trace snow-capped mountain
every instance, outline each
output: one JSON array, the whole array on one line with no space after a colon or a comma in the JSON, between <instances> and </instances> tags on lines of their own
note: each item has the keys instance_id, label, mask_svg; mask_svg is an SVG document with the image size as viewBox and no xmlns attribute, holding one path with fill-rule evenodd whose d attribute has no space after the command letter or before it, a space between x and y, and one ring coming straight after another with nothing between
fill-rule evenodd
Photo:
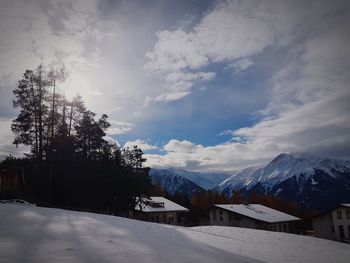
<instances>
[{"instance_id":1,"label":"snow-capped mountain","mask_svg":"<svg viewBox=\"0 0 350 263\"><path fill-rule=\"evenodd\" d=\"M158 185L162 187L165 191L172 195L177 194L175 193L185 194L189 196L190 196L197 191L201 191L204 189L199 186L193 182L181 176L176 174L171 171L163 169L151 169L149 173L151 179L151 183L154 185Z\"/></svg>"},{"instance_id":2,"label":"snow-capped mountain","mask_svg":"<svg viewBox=\"0 0 350 263\"><path fill-rule=\"evenodd\" d=\"M253 192L274 195L279 197L297 202L303 206L315 208L323 210L341 202L350 201L350 166L348 161L337 160L306 154L286 154L284 153L279 155L267 164L259 167L253 167L247 168L233 175L213 189L224 193L229 196L235 191L239 191L246 194Z\"/></svg>"},{"instance_id":3,"label":"snow-capped mountain","mask_svg":"<svg viewBox=\"0 0 350 263\"><path fill-rule=\"evenodd\" d=\"M240 190L243 186L243 182L247 180L251 175L253 173L258 169L262 167L263 166L253 166L244 169L232 175L220 183L220 184L213 188L214 191L221 192L228 196L231 196L233 190Z\"/></svg>"},{"instance_id":4,"label":"snow-capped mountain","mask_svg":"<svg viewBox=\"0 0 350 263\"><path fill-rule=\"evenodd\" d=\"M156 174L162 174L166 175L179 176L186 179L191 181L206 190L211 189L216 186L225 179L231 175L224 173L206 173L192 172L181 169L175 168L170 168L168 169L151 169L150 173L151 175Z\"/></svg>"}]
</instances>

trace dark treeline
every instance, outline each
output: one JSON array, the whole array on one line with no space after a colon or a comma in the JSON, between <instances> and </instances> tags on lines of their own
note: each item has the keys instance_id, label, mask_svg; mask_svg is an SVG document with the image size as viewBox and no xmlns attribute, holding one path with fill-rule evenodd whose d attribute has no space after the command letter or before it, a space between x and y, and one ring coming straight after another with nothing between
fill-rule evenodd
<instances>
[{"instance_id":1,"label":"dark treeline","mask_svg":"<svg viewBox=\"0 0 350 263\"><path fill-rule=\"evenodd\" d=\"M150 186L148 175L149 168L143 168L144 159L142 150L135 146L131 149L121 149L115 144L108 143L104 138L110 125L106 113L99 117L93 112L87 109L81 97L77 95L71 100L66 99L63 93L59 91L59 85L68 77L65 69L55 70L48 70L41 65L34 70L26 70L13 93L15 98L12 105L20 111L17 118L13 120L11 128L15 135L14 145L22 144L30 147L30 152L25 158L17 159L10 156L4 160L2 164L23 168L25 177L25 197L37 203L83 209L91 209L103 212L125 212L134 206L135 197L148 193Z\"/></svg>"},{"instance_id":2,"label":"dark treeline","mask_svg":"<svg viewBox=\"0 0 350 263\"><path fill-rule=\"evenodd\" d=\"M153 194L157 195L161 195L190 209L190 212L187 216L187 225L199 225L201 220L205 224L209 219L209 213L212 207L216 204L241 204L245 203L256 204L260 204L275 209L302 219L306 224L311 226L311 219L316 213L305 210L296 203L270 195L264 195L255 193L251 193L248 195L241 194L239 191L235 191L229 199L225 194L209 190L205 191L198 191L191 196L184 194L176 193L173 195L169 194L158 185L153 188Z\"/></svg>"}]
</instances>

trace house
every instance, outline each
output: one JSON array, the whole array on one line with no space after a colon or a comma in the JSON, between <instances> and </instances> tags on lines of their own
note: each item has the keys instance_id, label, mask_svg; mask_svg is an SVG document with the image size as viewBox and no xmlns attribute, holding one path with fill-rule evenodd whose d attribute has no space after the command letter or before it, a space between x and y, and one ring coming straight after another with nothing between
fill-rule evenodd
<instances>
[{"instance_id":1,"label":"house","mask_svg":"<svg viewBox=\"0 0 350 263\"><path fill-rule=\"evenodd\" d=\"M153 196L148 198L144 197L136 199L136 205L132 217L136 219L153 222L161 223L172 224L176 225L183 224L184 214L190 211L188 209L173 202L163 197L157 197Z\"/></svg>"},{"instance_id":2,"label":"house","mask_svg":"<svg viewBox=\"0 0 350 263\"><path fill-rule=\"evenodd\" d=\"M21 197L23 185L24 183L23 171L19 168L9 166L5 165L0 165L0 199L10 199L17 198Z\"/></svg>"},{"instance_id":3,"label":"house","mask_svg":"<svg viewBox=\"0 0 350 263\"><path fill-rule=\"evenodd\" d=\"M284 232L291 232L291 223L296 222L301 220L296 217L290 215L265 206L258 204L217 204L211 209L210 214L210 224L213 225L230 226L250 228L257 229L261 229L273 231Z\"/></svg>"},{"instance_id":4,"label":"house","mask_svg":"<svg viewBox=\"0 0 350 263\"><path fill-rule=\"evenodd\" d=\"M316 216L312 219L312 223L314 232L314 236L322 238L340 241L350 241L350 204L341 204Z\"/></svg>"}]
</instances>

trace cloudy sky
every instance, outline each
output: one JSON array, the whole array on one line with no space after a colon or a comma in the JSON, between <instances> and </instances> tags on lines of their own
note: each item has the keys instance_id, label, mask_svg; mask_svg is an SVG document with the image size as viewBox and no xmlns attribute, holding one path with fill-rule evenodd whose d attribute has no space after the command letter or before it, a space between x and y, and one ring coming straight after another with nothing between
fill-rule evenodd
<instances>
[{"instance_id":1,"label":"cloudy sky","mask_svg":"<svg viewBox=\"0 0 350 263\"><path fill-rule=\"evenodd\" d=\"M302 1L246 0L242 1L164 0L137 1L129 0L1 0L0 8L0 155L15 154L24 149L13 147L10 123L17 113L12 107L12 92L25 69L33 69L41 63L56 66L64 65L70 73L69 79L59 87L69 98L77 93L83 96L89 108L99 114L108 113L112 126L108 133L109 140L117 140L121 146L139 145L144 151L150 167L176 167L197 171L230 171L265 162L281 152L308 152L336 158L350 159L350 1Z\"/></svg>"}]
</instances>

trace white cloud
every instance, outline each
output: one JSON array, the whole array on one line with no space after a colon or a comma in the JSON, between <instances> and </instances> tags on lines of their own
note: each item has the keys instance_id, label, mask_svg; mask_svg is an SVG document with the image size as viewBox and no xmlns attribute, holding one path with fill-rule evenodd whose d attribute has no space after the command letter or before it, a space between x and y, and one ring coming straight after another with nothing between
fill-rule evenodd
<instances>
[{"instance_id":1,"label":"white cloud","mask_svg":"<svg viewBox=\"0 0 350 263\"><path fill-rule=\"evenodd\" d=\"M244 58L246 59L242 59L228 65L228 68L233 68L235 73L239 73L247 69L255 63L250 59Z\"/></svg>"},{"instance_id":2,"label":"white cloud","mask_svg":"<svg viewBox=\"0 0 350 263\"><path fill-rule=\"evenodd\" d=\"M1 77L6 76L12 88L26 69L33 69L41 63L47 66L60 66L64 65L70 74L65 84L60 87L70 98L79 92L89 104L97 95L102 95L101 91L95 88L90 84L93 72L99 64L100 50L97 45L108 36L109 32L105 32L103 26L98 19L97 0L87 1L59 0L43 1L27 0L1 2L0 15L0 55Z\"/></svg>"},{"instance_id":3,"label":"white cloud","mask_svg":"<svg viewBox=\"0 0 350 263\"><path fill-rule=\"evenodd\" d=\"M146 154L147 161L146 165L157 168L178 167L185 169L199 171L232 171L262 162L266 161L269 156L260 156L256 158L259 154L253 155L248 146L238 143L226 143L213 146L205 146L187 141L181 141L172 139L164 146L165 154L166 155Z\"/></svg>"},{"instance_id":4,"label":"white cloud","mask_svg":"<svg viewBox=\"0 0 350 263\"><path fill-rule=\"evenodd\" d=\"M228 43L226 51L215 47L213 42L213 49L205 53L211 60L216 61L243 58L253 55L272 45L281 47L286 50L284 57L285 63L271 77L271 99L268 105L260 111L261 117L254 126L232 130L223 131L220 135L232 135L232 141L207 147L187 141L170 140L163 148L166 152L163 156L147 155L148 165L156 167L166 167L175 166L198 171L230 171L265 162L282 152L298 152L303 151L340 158L350 158L349 148L350 144L350 91L348 83L350 83L350 48L349 44L350 38L349 17L337 14L337 7L322 2L319 8L305 9L309 16L298 17L299 21L307 21L297 34L294 27L299 23L291 23L286 26L293 17L286 12L279 13L280 20L272 21L268 16L275 18L278 9L261 9L259 5L255 8L251 8L251 12L247 19L240 17L247 15L244 8L255 1L245 1L235 12L240 12L234 20L246 21L249 34L245 35L239 29L237 34L224 34L223 29L215 37ZM215 10L206 16L192 34L196 33L204 25L207 18L213 23L222 19L226 19L228 26L231 16L218 15L216 20ZM249 40L249 35L254 36L257 28L263 30L265 21L269 26L265 33L270 37L258 39L261 35L257 34L257 42ZM285 36L280 29L274 28L280 23L282 28L294 35L291 39ZM241 50L235 43L229 41L234 36L242 48ZM252 25L258 21L263 25ZM244 63L236 66L245 67ZM218 9L223 13L227 11Z\"/></svg>"},{"instance_id":5,"label":"white cloud","mask_svg":"<svg viewBox=\"0 0 350 263\"><path fill-rule=\"evenodd\" d=\"M113 120L108 135L125 134L131 131L137 122L148 114L167 118L168 108L144 109L143 106L159 102L175 101L190 95L196 85L214 79L216 75L216 69L231 65L235 71L245 70L254 63L264 60L264 74L270 75L268 84L271 98L268 104L260 110L255 125L222 133L233 136L231 141L219 145L205 146L188 141L171 140L164 146L165 156L148 155L149 163L158 167L176 166L194 170L222 170L229 171L262 162L281 152L300 151L306 150L345 158L349 156L349 98L350 68L349 33L348 1L276 1L270 0L218 1L208 10L191 30L164 30L163 26L136 23L127 11L133 10L128 1L121 3L110 21L103 20L98 11L95 1L22 1L2 1L0 12L0 37L1 95L0 102L3 112L3 105L9 105L11 90L25 69L37 66L40 62L56 64L64 63L71 72L70 84L61 88L74 95L77 89L88 102L88 107L99 113L109 109L112 119L129 120L122 122ZM7 128L1 131L1 151L10 153L11 131ZM160 27L155 46L151 37ZM140 58L148 49L146 64ZM204 84L209 89L216 89L209 83ZM232 94L227 94L229 99L236 94L232 88ZM160 80L152 78L146 79L145 73ZM149 121L154 116L146 116Z\"/></svg>"},{"instance_id":6,"label":"white cloud","mask_svg":"<svg viewBox=\"0 0 350 263\"><path fill-rule=\"evenodd\" d=\"M145 66L145 70L158 76L166 83L165 87L155 99L147 98L147 103L161 101L177 100L190 94L192 88L198 80L209 80L215 76L215 72L204 72L204 68L214 62L231 62L232 67L238 72L246 69L254 63L248 58L261 52L272 45L282 45L291 40L295 26L303 22L300 18L305 12L302 8L285 1L278 2L272 1L254 1L222 1L217 3L212 10L204 14L200 22L189 33L179 29L172 31L162 31L157 34L158 40L153 50L145 55L149 59ZM171 100L167 95L178 91L178 86L182 87L182 96L171 96ZM197 74L210 74L210 78L191 78Z\"/></svg>"},{"instance_id":7,"label":"white cloud","mask_svg":"<svg viewBox=\"0 0 350 263\"><path fill-rule=\"evenodd\" d=\"M107 141L109 145L113 146L115 145L119 147L120 147L120 143L116 140L113 138L109 136L104 136L104 137L103 139Z\"/></svg>"},{"instance_id":8,"label":"white cloud","mask_svg":"<svg viewBox=\"0 0 350 263\"><path fill-rule=\"evenodd\" d=\"M13 133L11 131L11 126L12 120L7 118L0 118L0 159L1 159L7 156L12 155L18 157L23 156L23 152L24 153L29 151L28 147L20 145L16 148L12 143L15 137Z\"/></svg>"},{"instance_id":9,"label":"white cloud","mask_svg":"<svg viewBox=\"0 0 350 263\"><path fill-rule=\"evenodd\" d=\"M124 144L124 148L128 148L127 147L131 148L135 145L137 146L144 151L153 150L158 149L158 147L147 142L147 141L139 139L137 139L133 141L128 141Z\"/></svg>"},{"instance_id":10,"label":"white cloud","mask_svg":"<svg viewBox=\"0 0 350 263\"><path fill-rule=\"evenodd\" d=\"M127 122L123 121L109 120L109 123L112 125L110 126L112 127L108 128L107 133L109 135L115 135L124 134L129 132L133 129L134 125L134 124Z\"/></svg>"}]
</instances>

